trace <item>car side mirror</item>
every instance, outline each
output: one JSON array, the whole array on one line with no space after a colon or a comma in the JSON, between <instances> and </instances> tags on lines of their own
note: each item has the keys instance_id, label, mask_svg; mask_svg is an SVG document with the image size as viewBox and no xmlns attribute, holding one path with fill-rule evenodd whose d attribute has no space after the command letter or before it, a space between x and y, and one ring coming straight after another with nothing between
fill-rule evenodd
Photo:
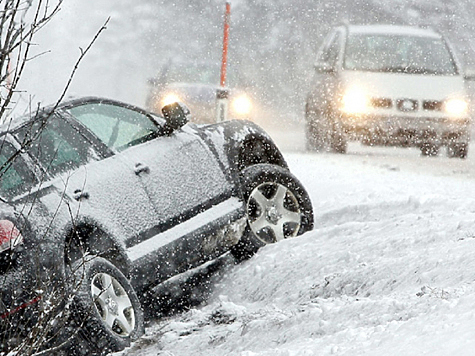
<instances>
[{"instance_id":1,"label":"car side mirror","mask_svg":"<svg viewBox=\"0 0 475 356\"><path fill-rule=\"evenodd\" d=\"M329 64L330 63L322 62L318 62L314 64L314 67L317 72L324 73L332 73L335 71L334 67Z\"/></svg>"},{"instance_id":2,"label":"car side mirror","mask_svg":"<svg viewBox=\"0 0 475 356\"><path fill-rule=\"evenodd\" d=\"M167 134L171 134L174 131L184 126L189 120L190 112L186 105L182 103L176 102L167 105L162 108L162 113L166 121L165 130Z\"/></svg>"}]
</instances>

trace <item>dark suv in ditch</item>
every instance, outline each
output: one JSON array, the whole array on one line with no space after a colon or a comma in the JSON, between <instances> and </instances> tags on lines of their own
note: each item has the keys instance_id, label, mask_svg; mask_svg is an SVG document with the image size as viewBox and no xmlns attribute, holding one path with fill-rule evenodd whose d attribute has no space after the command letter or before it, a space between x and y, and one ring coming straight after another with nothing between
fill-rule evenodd
<instances>
[{"instance_id":1,"label":"dark suv in ditch","mask_svg":"<svg viewBox=\"0 0 475 356\"><path fill-rule=\"evenodd\" d=\"M29 355L41 349L48 354L64 351L68 355L100 355L122 349L143 333L143 306L150 301L152 288L169 278L230 251L239 260L250 257L260 246L299 235L313 228L313 213L309 197L303 186L290 172L282 155L267 134L254 124L242 121L230 121L219 124L202 126L187 123L188 110L178 102L164 108L162 117L133 106L101 98L85 98L65 103L54 109L47 108L32 115L4 123L0 130L0 339L3 351Z\"/></svg>"}]
</instances>

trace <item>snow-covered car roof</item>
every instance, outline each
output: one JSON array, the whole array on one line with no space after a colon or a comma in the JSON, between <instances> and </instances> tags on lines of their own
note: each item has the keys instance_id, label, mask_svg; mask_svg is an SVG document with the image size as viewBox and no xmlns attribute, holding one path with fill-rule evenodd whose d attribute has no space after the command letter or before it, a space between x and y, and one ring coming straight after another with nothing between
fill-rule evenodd
<instances>
[{"instance_id":1,"label":"snow-covered car roof","mask_svg":"<svg viewBox=\"0 0 475 356\"><path fill-rule=\"evenodd\" d=\"M351 25L347 27L350 34L373 34L394 35L417 36L424 37L428 37L439 38L442 36L433 30L428 28L423 28L411 26L389 25Z\"/></svg>"},{"instance_id":2,"label":"snow-covered car roof","mask_svg":"<svg viewBox=\"0 0 475 356\"><path fill-rule=\"evenodd\" d=\"M21 126L28 121L33 117L39 117L50 114L54 110L59 110L66 109L72 106L85 103L97 102L104 103L109 103L131 108L135 110L144 111L144 110L136 106L121 102L116 100L106 98L91 96L86 97L76 98L63 101L58 105L53 104L33 110L30 113L19 116L14 116L7 118L4 122L0 123L0 135L5 133L10 132Z\"/></svg>"}]
</instances>

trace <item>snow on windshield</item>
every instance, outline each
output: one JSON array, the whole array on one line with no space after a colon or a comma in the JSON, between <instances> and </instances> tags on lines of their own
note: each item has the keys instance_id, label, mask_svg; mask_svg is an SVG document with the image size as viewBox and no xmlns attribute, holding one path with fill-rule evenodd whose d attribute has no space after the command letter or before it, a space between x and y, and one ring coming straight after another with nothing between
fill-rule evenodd
<instances>
[{"instance_id":1,"label":"snow on windshield","mask_svg":"<svg viewBox=\"0 0 475 356\"><path fill-rule=\"evenodd\" d=\"M438 38L400 35L368 35L354 34L349 36L346 48L344 63L345 68L351 70L355 70L389 72L400 72L418 74L452 75L457 74L457 69L451 55L442 39Z\"/></svg>"}]
</instances>

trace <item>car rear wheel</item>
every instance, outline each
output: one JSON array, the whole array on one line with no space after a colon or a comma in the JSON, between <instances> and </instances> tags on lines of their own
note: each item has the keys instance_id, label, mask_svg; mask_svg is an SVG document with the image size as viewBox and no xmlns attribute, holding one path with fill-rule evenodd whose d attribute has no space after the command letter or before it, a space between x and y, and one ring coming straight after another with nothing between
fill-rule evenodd
<instances>
[{"instance_id":1,"label":"car rear wheel","mask_svg":"<svg viewBox=\"0 0 475 356\"><path fill-rule=\"evenodd\" d=\"M457 144L452 144L448 145L447 150L447 156L453 158L460 158L464 159L467 157L468 151L468 144L466 143L455 143Z\"/></svg>"},{"instance_id":2,"label":"car rear wheel","mask_svg":"<svg viewBox=\"0 0 475 356\"><path fill-rule=\"evenodd\" d=\"M251 256L262 246L300 235L313 228L313 212L310 198L301 183L287 170L279 166L267 164L256 164L242 171L242 184L243 194L246 204L247 226L244 234L239 242L231 251L238 260L242 260Z\"/></svg>"},{"instance_id":3,"label":"car rear wheel","mask_svg":"<svg viewBox=\"0 0 475 356\"><path fill-rule=\"evenodd\" d=\"M437 156L439 151L439 147L437 145L430 143L425 143L420 147L422 156Z\"/></svg>"},{"instance_id":4,"label":"car rear wheel","mask_svg":"<svg viewBox=\"0 0 475 356\"><path fill-rule=\"evenodd\" d=\"M130 342L141 336L144 331L144 320L140 303L130 283L120 270L107 260L100 257L93 257L88 260L84 259L76 262L73 268L72 282L76 291L71 308L74 324L79 328L81 335L86 341L93 355L104 355L110 352L119 351L130 345Z\"/></svg>"}]
</instances>

